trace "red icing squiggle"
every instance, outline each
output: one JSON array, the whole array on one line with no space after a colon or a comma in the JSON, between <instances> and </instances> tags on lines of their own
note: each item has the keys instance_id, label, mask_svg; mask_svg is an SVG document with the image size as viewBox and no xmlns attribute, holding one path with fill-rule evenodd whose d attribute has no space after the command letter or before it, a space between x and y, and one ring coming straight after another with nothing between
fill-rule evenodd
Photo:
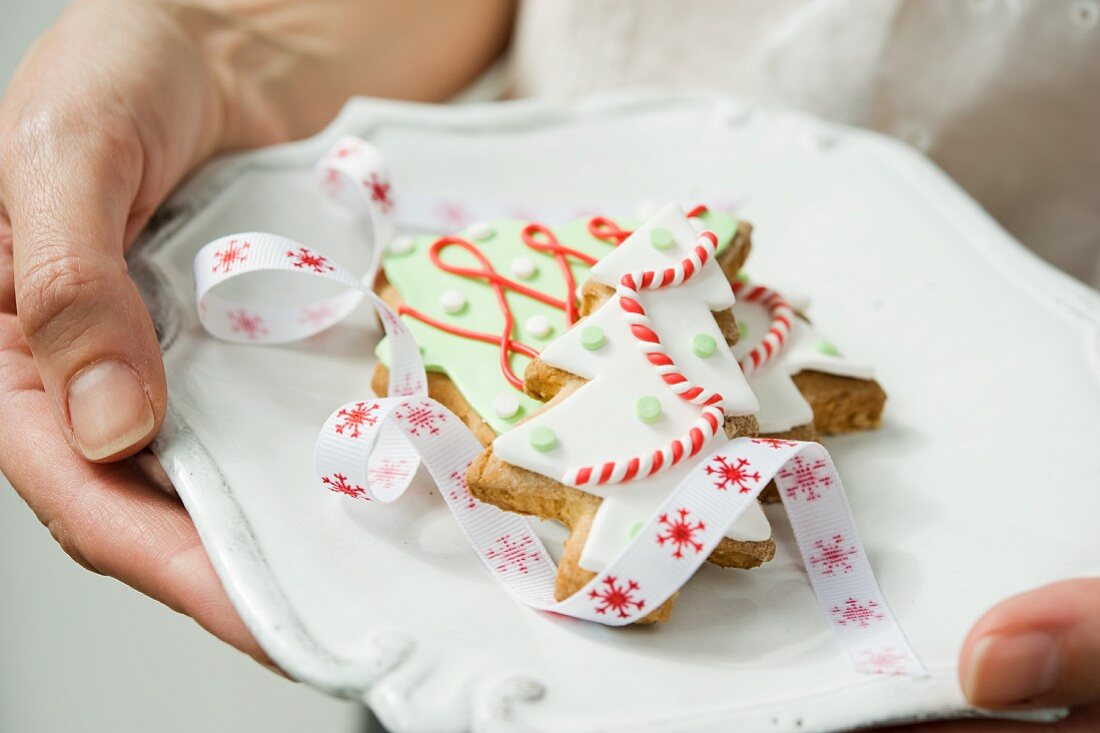
<instances>
[{"instance_id":1,"label":"red icing squiggle","mask_svg":"<svg viewBox=\"0 0 1100 733\"><path fill-rule=\"evenodd\" d=\"M535 359L539 352L511 337L514 327L514 316L505 296L505 286L552 306L564 310L566 304L550 296L517 283L499 274L480 250L468 241L457 237L444 237L434 242L429 251L429 258L435 266L446 272L472 278L485 278L493 291L505 321L500 335L470 330L441 321L403 304L398 310L399 315L408 315L436 328L458 336L495 344L500 347L500 367L507 381L518 390L523 390L523 380L516 376L510 365L512 351ZM439 251L449 246L457 246L465 250L478 260L482 267L478 269L455 266L442 261Z\"/></svg>"},{"instance_id":2,"label":"red icing squiggle","mask_svg":"<svg viewBox=\"0 0 1100 733\"><path fill-rule=\"evenodd\" d=\"M632 230L626 230L621 228L613 221L605 217L598 216L590 219L588 225L588 231L594 237L617 246L633 233Z\"/></svg>"},{"instance_id":3,"label":"red icing squiggle","mask_svg":"<svg viewBox=\"0 0 1100 733\"><path fill-rule=\"evenodd\" d=\"M613 220L601 216L597 216L590 219L588 223L588 232L596 238L617 246L632 234L634 230L622 229ZM708 207L700 203L686 213L687 218L699 217L708 212Z\"/></svg>"},{"instance_id":4,"label":"red icing squiggle","mask_svg":"<svg viewBox=\"0 0 1100 733\"><path fill-rule=\"evenodd\" d=\"M526 226L522 231L521 236L526 246L534 250L552 254L559 267L566 284L566 296L564 302L567 324L571 327L578 319L576 304L576 283L567 257L574 257L591 267L595 265L597 259L586 254L562 245L550 229L541 224L533 223Z\"/></svg>"}]
</instances>

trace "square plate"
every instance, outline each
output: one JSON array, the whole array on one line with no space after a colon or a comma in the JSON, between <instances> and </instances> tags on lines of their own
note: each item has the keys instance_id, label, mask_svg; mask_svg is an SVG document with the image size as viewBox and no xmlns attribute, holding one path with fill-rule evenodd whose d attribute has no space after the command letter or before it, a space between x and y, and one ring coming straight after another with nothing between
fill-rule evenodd
<instances>
[{"instance_id":1,"label":"square plate","mask_svg":"<svg viewBox=\"0 0 1100 733\"><path fill-rule=\"evenodd\" d=\"M362 698L394 730L658 731L724 729L790 731L832 730L892 721L972 715L956 685L956 656L967 629L986 608L1013 593L1062 578L1100 574L1095 542L1094 440L1100 433L1100 296L1028 254L922 155L880 136L707 94L647 92L610 95L562 105L531 101L450 108L356 99L327 131L312 140L217 161L194 177L160 212L130 258L162 338L170 386L171 412L154 450L172 478L234 603L264 648L289 674L331 693ZM500 196L544 206L690 197L704 191L732 191L757 233L748 269L754 279L812 297L811 314L831 337L873 363L890 396L882 430L828 440L884 593L932 676L922 679L866 677L853 673L822 619L779 507L769 508L779 549L775 561L748 573L705 566L685 588L671 622L654 628L613 629L534 612L516 604L486 574L428 480L421 478L403 501L386 507L346 501L317 487L311 445L324 418L338 405L369 392L376 332L367 308L327 333L293 346L261 348L220 343L204 334L196 318L190 263L201 244L229 232L264 229L307 242L353 268L365 269L370 257L359 223L316 189L310 166L339 135L351 133L367 138L386 155L397 192L486 202Z\"/></svg>"}]
</instances>

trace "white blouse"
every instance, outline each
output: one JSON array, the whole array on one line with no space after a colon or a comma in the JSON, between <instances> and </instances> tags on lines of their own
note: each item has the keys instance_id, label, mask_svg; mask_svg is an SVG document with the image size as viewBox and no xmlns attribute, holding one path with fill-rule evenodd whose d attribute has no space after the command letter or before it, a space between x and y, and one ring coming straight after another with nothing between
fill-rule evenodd
<instances>
[{"instance_id":1,"label":"white blouse","mask_svg":"<svg viewBox=\"0 0 1100 733\"><path fill-rule=\"evenodd\" d=\"M712 87L766 104L796 108L831 120L872 128L901 138L929 155L1017 237L1048 260L1094 286L1100 287L1100 0L572 0L525 0L521 7L508 70L512 94L561 97L628 85L670 83Z\"/></svg>"}]
</instances>

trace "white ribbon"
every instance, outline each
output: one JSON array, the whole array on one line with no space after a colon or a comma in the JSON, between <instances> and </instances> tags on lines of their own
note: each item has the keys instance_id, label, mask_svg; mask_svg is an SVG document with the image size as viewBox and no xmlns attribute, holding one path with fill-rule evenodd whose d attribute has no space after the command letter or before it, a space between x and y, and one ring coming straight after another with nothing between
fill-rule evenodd
<instances>
[{"instance_id":1,"label":"white ribbon","mask_svg":"<svg viewBox=\"0 0 1100 733\"><path fill-rule=\"evenodd\" d=\"M340 321L365 297L376 310L389 341L390 397L349 402L327 418L315 445L315 466L323 486L356 499L386 503L399 499L423 462L467 538L491 574L520 602L537 609L615 626L632 623L660 606L690 578L722 538L725 531L774 478L792 526L812 586L827 619L856 669L866 673L924 675L924 670L883 598L861 543L839 477L826 450L817 443L743 438L725 443L703 458L617 557L586 586L562 602L554 600L555 564L527 519L472 498L465 482L466 469L484 448L462 420L427 395L425 372L416 340L395 312L370 290L375 268L360 278L313 249L275 234L247 233L224 237L205 245L195 258L196 293L201 323L213 336L234 342L283 343L310 336ZM376 254L393 233L390 185L380 153L362 140L345 138L318 165L318 175L327 192L363 213L370 223ZM226 282L257 272L294 272L327 279L344 287L339 293L299 306L235 302L215 292Z\"/></svg>"}]
</instances>

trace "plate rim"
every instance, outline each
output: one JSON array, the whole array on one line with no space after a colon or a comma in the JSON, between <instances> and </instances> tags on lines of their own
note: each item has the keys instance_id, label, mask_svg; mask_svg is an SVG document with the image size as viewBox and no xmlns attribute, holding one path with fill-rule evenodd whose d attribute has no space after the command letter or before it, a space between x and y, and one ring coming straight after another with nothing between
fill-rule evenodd
<instances>
[{"instance_id":1,"label":"plate rim","mask_svg":"<svg viewBox=\"0 0 1100 733\"><path fill-rule=\"evenodd\" d=\"M935 205L951 207L957 224L978 234L964 239L972 246L997 249L993 259L1021 285L1049 299L1092 333L1091 358L1100 365L1100 294L1046 262L1014 239L953 181L921 153L903 143L876 132L824 121L798 112L772 110L723 94L702 90L651 88L604 93L569 101L529 99L450 106L361 98L352 98L329 126L313 137L278 146L229 155L211 162L186 181L160 208L127 257L132 274L149 306L165 355L170 350L181 328L183 303L177 301L154 256L191 215L212 202L244 170L309 167L339 136L351 133L369 138L381 127L397 121L444 133L567 125L589 115L603 113L625 114L658 105L704 103L724 114L763 114L791 119L808 133L878 147L885 161L922 190L929 185L945 193ZM330 694L364 700L394 730L431 730L435 727L417 715L396 673L418 654L414 631L381 628L370 634L370 652L357 662L342 658L313 637L294 611L267 564L246 515L220 470L170 400L164 426L152 446L189 513L218 575L237 611L268 655L293 677ZM510 672L487 675L457 715L478 730L527 730L520 709L545 697L544 685L528 677ZM746 706L718 706L689 722L695 725L761 723L763 727L780 728L778 715L789 719L791 707L803 705L813 697L799 696L787 701ZM932 714L917 695L908 710L899 710L895 698L876 720L882 724L983 714L964 705L944 706ZM822 728L789 725L800 730L831 729L866 723L866 715L843 717L844 705L828 705L840 715ZM956 684L954 670L934 672L928 681L929 688ZM1023 714L1026 720L1055 720L1066 711L1056 710ZM667 721L632 722L633 731L642 723L664 730ZM856 688L866 696L867 684L832 693L833 700ZM868 685L889 686L892 680L869 680Z\"/></svg>"}]
</instances>

